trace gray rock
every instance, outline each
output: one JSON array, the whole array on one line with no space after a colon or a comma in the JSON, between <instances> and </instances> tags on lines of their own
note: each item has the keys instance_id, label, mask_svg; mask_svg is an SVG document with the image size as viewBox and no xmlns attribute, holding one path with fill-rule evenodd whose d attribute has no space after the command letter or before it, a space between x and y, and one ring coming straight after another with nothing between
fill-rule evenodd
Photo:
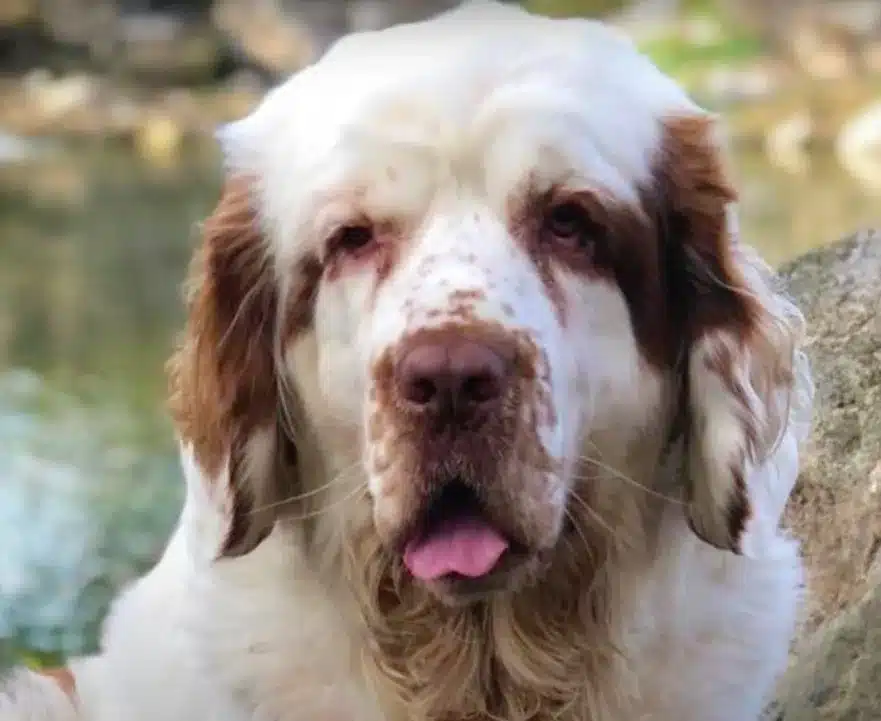
<instances>
[{"instance_id":1,"label":"gray rock","mask_svg":"<svg viewBox=\"0 0 881 721\"><path fill-rule=\"evenodd\" d=\"M805 646L782 680L779 688L777 700L768 708L767 721L877 721L881 716L881 571L880 566L871 576L872 587L858 603L822 628Z\"/></svg>"},{"instance_id":2,"label":"gray rock","mask_svg":"<svg viewBox=\"0 0 881 721\"><path fill-rule=\"evenodd\" d=\"M810 353L814 367L817 392L815 427L805 455L803 469L788 512L788 522L802 542L808 571L809 599L807 617L789 667L766 716L767 721L877 721L881 716L881 559L877 558L881 537L881 297L881 233L865 233L833 247L803 256L782 270L794 297L807 315Z\"/></svg>"},{"instance_id":3,"label":"gray rock","mask_svg":"<svg viewBox=\"0 0 881 721\"><path fill-rule=\"evenodd\" d=\"M814 428L806 449L801 475L788 510L788 522L802 541L808 569L810 599L804 635L841 610L858 601L867 592L867 574L881 546L881 492L872 481L881 458L881 233L865 233L828 249L807 254L781 270L796 301L805 313L808 326L808 352L813 363L817 393Z\"/></svg>"}]
</instances>

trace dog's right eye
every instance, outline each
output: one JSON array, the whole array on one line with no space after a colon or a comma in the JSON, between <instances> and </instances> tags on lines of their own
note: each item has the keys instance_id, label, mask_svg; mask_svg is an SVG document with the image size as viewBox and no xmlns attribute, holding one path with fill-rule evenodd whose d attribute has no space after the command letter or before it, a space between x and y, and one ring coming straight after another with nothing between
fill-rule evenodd
<instances>
[{"instance_id":1,"label":"dog's right eye","mask_svg":"<svg viewBox=\"0 0 881 721\"><path fill-rule=\"evenodd\" d=\"M543 232L545 239L566 250L582 253L589 251L594 241L602 234L602 230L583 206L575 201L566 201L549 207L543 219Z\"/></svg>"}]
</instances>

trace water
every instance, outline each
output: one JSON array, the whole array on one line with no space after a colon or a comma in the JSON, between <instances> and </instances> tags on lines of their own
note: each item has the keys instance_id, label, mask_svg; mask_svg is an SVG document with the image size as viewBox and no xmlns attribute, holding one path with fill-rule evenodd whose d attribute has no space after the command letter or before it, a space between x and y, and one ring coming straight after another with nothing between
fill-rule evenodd
<instances>
[{"instance_id":1,"label":"water","mask_svg":"<svg viewBox=\"0 0 881 721\"><path fill-rule=\"evenodd\" d=\"M0 168L0 631L0 663L25 649L30 653L71 654L94 648L97 624L112 593L155 561L175 520L182 489L169 423L165 415L163 364L182 320L179 288L195 241L194 223L209 211L219 186L216 159L207 153L172 168L153 168L117 150L45 151L36 161ZM743 232L774 264L881 220L878 200L865 192L830 160L816 159L810 173L796 179L773 170L759 157L740 157L735 165L743 190Z\"/></svg>"},{"instance_id":2,"label":"water","mask_svg":"<svg viewBox=\"0 0 881 721\"><path fill-rule=\"evenodd\" d=\"M209 211L218 189L213 158L196 159L181 170L150 169L121 153L53 153L25 166L7 167L0 172L0 550L0 640L37 651L71 653L89 649L95 641L95 625L111 592L154 561L175 518L181 490L170 425L163 410L163 364L181 320L180 287L194 240L193 223Z\"/></svg>"}]
</instances>

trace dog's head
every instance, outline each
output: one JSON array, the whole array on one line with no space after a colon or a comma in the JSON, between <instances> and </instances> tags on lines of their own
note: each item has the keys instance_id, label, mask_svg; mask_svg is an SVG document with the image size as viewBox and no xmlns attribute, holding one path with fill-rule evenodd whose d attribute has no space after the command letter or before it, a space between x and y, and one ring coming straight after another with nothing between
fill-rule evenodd
<instances>
[{"instance_id":1,"label":"dog's head","mask_svg":"<svg viewBox=\"0 0 881 721\"><path fill-rule=\"evenodd\" d=\"M346 38L320 60L271 93L252 115L221 132L229 177L219 205L205 225L190 301L188 332L172 364L173 404L181 435L208 477L219 476L229 502L223 554L241 554L255 547L283 512L345 516L369 505L369 521L383 548L410 576L447 599L512 588L551 557L568 528L591 511L593 478L618 475L617 484L651 484L664 452L680 447L687 516L695 533L719 548L742 552L747 520L759 513L747 477L788 428L800 316L771 286L762 267L737 240L731 187L722 164L713 121L624 39L592 21L543 19L501 4L473 3L427 22Z\"/></svg>"}]
</instances>

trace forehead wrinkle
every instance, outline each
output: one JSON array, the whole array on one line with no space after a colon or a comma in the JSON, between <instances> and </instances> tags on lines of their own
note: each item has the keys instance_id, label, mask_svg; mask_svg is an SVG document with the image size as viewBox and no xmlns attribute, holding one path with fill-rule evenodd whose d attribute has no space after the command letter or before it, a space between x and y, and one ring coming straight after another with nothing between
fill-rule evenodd
<instances>
[{"instance_id":1,"label":"forehead wrinkle","mask_svg":"<svg viewBox=\"0 0 881 721\"><path fill-rule=\"evenodd\" d=\"M622 144L621 127L603 118L617 117L619 100L609 99L602 93L596 93L593 108L590 99L579 96L573 91L539 79L528 84L514 84L499 88L482 109L478 119L479 133L493 161L486 166L502 177L519 174L522 181L528 174L541 180L545 172L549 183L564 182L573 176L592 185L602 187L625 200L635 200L637 188L649 179L652 158L660 137L660 121L651 115L636 113L640 120L624 130L632 135ZM510 166L521 164L519 170Z\"/></svg>"},{"instance_id":2,"label":"forehead wrinkle","mask_svg":"<svg viewBox=\"0 0 881 721\"><path fill-rule=\"evenodd\" d=\"M475 136L475 122L488 95L498 83L490 77L477 78L472 72L468 82L462 82L460 75L444 72L431 75L430 82L423 78L419 87L404 86L385 93L369 105L368 110L346 124L344 132L353 142L353 147L366 154L369 159L395 157L429 162L434 165L439 182L453 180L461 182L477 180L480 176L482 156L485 149ZM427 86L431 93L424 92Z\"/></svg>"},{"instance_id":3,"label":"forehead wrinkle","mask_svg":"<svg viewBox=\"0 0 881 721\"><path fill-rule=\"evenodd\" d=\"M341 221L351 220L351 216L360 214L375 222L389 221L397 224L412 225L424 214L446 179L454 175L442 153L427 144L399 144L382 137L361 135L354 145L336 150L344 157L341 172L334 183L324 187L321 192Z\"/></svg>"},{"instance_id":4,"label":"forehead wrinkle","mask_svg":"<svg viewBox=\"0 0 881 721\"><path fill-rule=\"evenodd\" d=\"M372 114L346 124L333 151L345 159L347 174L366 189L375 181L381 182L385 168L421 174L435 192L444 183L486 192L500 207L506 195L526 179L547 177L547 184L565 182L574 176L626 200L636 200L636 188L648 173L647 153L639 155L639 163L615 155L616 144L605 142L579 99L542 84L507 83L494 89L484 101L474 103L471 115L459 121L448 112L436 112L434 107L423 108L420 99L389 97L386 103L376 103ZM654 135L654 121L649 128Z\"/></svg>"},{"instance_id":5,"label":"forehead wrinkle","mask_svg":"<svg viewBox=\"0 0 881 721\"><path fill-rule=\"evenodd\" d=\"M409 127L400 132L401 126L367 118L346 125L338 142L330 151L324 164L336 168L332 177L325 173L326 180L319 192L321 196L332 201L342 193L357 198L366 214L384 216L388 219L416 220L440 194L458 196L482 192L486 149L470 140L470 123L457 123L445 115L410 113ZM431 132L420 132L422 122Z\"/></svg>"},{"instance_id":6,"label":"forehead wrinkle","mask_svg":"<svg viewBox=\"0 0 881 721\"><path fill-rule=\"evenodd\" d=\"M439 138L450 134L450 124L444 121L440 114L426 108L420 108L418 102L409 102L398 97L394 97L374 106L372 112L351 118L341 126L337 149L373 150L390 154L407 154L425 157L436 155Z\"/></svg>"}]
</instances>

